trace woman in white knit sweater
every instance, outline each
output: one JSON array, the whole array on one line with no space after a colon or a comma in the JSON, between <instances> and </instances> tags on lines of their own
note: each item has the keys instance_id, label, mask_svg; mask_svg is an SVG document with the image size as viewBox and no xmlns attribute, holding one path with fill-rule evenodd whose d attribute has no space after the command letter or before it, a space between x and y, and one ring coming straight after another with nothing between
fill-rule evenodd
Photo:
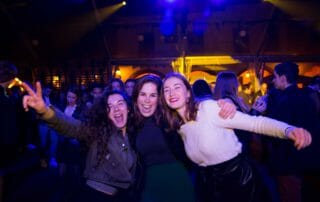
<instances>
[{"instance_id":1,"label":"woman in white knit sweater","mask_svg":"<svg viewBox=\"0 0 320 202\"><path fill-rule=\"evenodd\" d=\"M297 149L301 149L311 144L311 136L309 132L301 128L298 128L276 120L260 116L251 116L237 111L235 115L232 119L224 119L219 117L218 113L220 109L215 100L209 99L196 102L193 97L190 85L183 75L176 73L170 73L164 79L163 88L161 94L161 98L163 103L164 111L170 130L177 130L183 139L186 152L189 158L195 163L202 167L207 190L210 196L210 201L251 201L254 191L254 179L251 167L247 160L241 155L242 149L242 145L232 129L240 129L285 139L289 139L293 141Z\"/></svg>"}]
</instances>

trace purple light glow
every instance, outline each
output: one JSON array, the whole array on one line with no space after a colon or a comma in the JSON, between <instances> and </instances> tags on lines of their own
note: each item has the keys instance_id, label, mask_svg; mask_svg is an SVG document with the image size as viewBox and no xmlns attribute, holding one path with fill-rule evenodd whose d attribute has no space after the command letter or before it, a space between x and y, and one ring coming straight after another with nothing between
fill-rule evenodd
<instances>
[{"instance_id":1,"label":"purple light glow","mask_svg":"<svg viewBox=\"0 0 320 202\"><path fill-rule=\"evenodd\" d=\"M177 0L165 0L165 2L170 3L170 4L175 2Z\"/></svg>"},{"instance_id":2,"label":"purple light glow","mask_svg":"<svg viewBox=\"0 0 320 202\"><path fill-rule=\"evenodd\" d=\"M205 9L205 10L203 14L204 17L209 17L211 15L211 11L210 8L209 8Z\"/></svg>"},{"instance_id":3,"label":"purple light glow","mask_svg":"<svg viewBox=\"0 0 320 202\"><path fill-rule=\"evenodd\" d=\"M223 0L211 0L211 2L215 5L220 5L225 1Z\"/></svg>"},{"instance_id":4,"label":"purple light glow","mask_svg":"<svg viewBox=\"0 0 320 202\"><path fill-rule=\"evenodd\" d=\"M176 8L183 7L186 3L187 0L157 0L157 2L160 7L169 8Z\"/></svg>"},{"instance_id":5,"label":"purple light glow","mask_svg":"<svg viewBox=\"0 0 320 202\"><path fill-rule=\"evenodd\" d=\"M194 22L192 28L193 26L193 33L196 35L202 35L207 29L207 24L199 22Z\"/></svg>"},{"instance_id":6,"label":"purple light glow","mask_svg":"<svg viewBox=\"0 0 320 202\"><path fill-rule=\"evenodd\" d=\"M162 21L160 25L160 29L161 33L165 36L168 36L174 33L175 27L175 25L173 21L171 20L166 20Z\"/></svg>"}]
</instances>

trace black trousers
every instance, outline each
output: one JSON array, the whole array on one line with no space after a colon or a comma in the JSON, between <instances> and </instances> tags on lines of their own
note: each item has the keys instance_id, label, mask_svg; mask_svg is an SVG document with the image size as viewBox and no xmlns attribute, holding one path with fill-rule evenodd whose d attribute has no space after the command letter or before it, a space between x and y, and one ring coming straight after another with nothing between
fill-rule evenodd
<instances>
[{"instance_id":1,"label":"black trousers","mask_svg":"<svg viewBox=\"0 0 320 202\"><path fill-rule=\"evenodd\" d=\"M200 173L205 189L207 201L214 202L249 202L253 200L254 193L255 189L255 182L252 167L247 159L241 155L239 155L232 159L222 163L215 165L202 168Z\"/></svg>"}]
</instances>

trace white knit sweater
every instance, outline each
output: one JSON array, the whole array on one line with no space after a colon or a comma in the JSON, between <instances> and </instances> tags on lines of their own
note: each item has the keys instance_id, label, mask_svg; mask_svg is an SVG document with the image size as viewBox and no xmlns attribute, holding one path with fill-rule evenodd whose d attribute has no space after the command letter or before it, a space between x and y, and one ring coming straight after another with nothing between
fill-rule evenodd
<instances>
[{"instance_id":1,"label":"white knit sweater","mask_svg":"<svg viewBox=\"0 0 320 202\"><path fill-rule=\"evenodd\" d=\"M184 145L187 155L192 161L201 166L206 166L219 164L231 159L238 155L241 151L242 145L235 134L233 129L239 129L267 135L281 138L285 138L285 129L291 126L283 122L261 116L251 116L237 111L233 119L222 119L218 114L221 109L214 100L204 100L199 105L196 120L188 122L181 126L180 130L178 131L184 141Z\"/></svg>"}]
</instances>

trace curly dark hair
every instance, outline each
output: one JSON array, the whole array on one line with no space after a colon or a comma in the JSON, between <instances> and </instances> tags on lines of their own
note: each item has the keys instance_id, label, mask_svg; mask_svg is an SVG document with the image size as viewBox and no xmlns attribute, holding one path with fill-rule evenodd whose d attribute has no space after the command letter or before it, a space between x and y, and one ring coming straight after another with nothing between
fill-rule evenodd
<instances>
[{"instance_id":1,"label":"curly dark hair","mask_svg":"<svg viewBox=\"0 0 320 202\"><path fill-rule=\"evenodd\" d=\"M86 120L83 124L84 124L84 129L89 131L85 134L90 134L86 138L86 140L89 144L96 140L98 145L97 152L97 167L101 163L103 158L108 152L108 142L112 134L120 132L119 130L110 119L108 116L109 111L108 104L108 100L111 95L117 94L122 96L126 103L129 111L128 114L127 124L126 125L128 135L133 131L132 126L132 109L130 101L126 94L124 92L116 91L109 91L94 104L90 110L88 116ZM130 135L127 136L130 137Z\"/></svg>"}]
</instances>

